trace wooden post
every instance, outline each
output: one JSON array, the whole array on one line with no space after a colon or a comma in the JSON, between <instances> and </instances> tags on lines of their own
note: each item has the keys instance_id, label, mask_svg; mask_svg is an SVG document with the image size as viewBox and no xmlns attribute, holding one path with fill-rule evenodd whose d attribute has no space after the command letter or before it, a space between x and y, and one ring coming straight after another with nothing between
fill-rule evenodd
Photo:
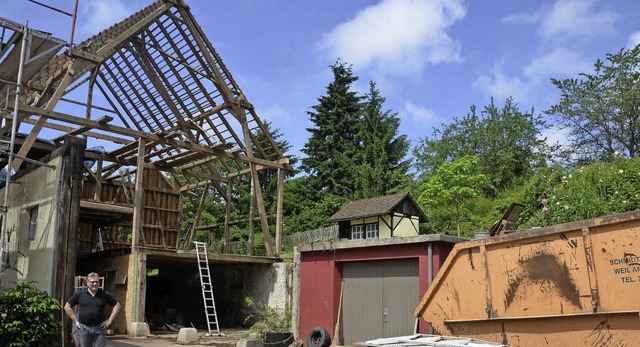
<instances>
[{"instance_id":1,"label":"wooden post","mask_svg":"<svg viewBox=\"0 0 640 347\"><path fill-rule=\"evenodd\" d=\"M144 176L144 159L146 152L146 140L139 137L138 142L137 168L135 181L134 206L132 221L132 242L128 273L129 273L129 279L127 285L127 322L130 329L134 323L144 323L144 319L146 283L146 254L141 254L139 247L141 239L143 215L144 215L144 190L143 186Z\"/></svg>"},{"instance_id":2,"label":"wooden post","mask_svg":"<svg viewBox=\"0 0 640 347\"><path fill-rule=\"evenodd\" d=\"M284 173L282 169L277 169L277 202L276 219L276 223L275 230L276 228L275 239L275 252L276 256L280 256L282 252L282 248L283 214L283 187Z\"/></svg>"},{"instance_id":3,"label":"wooden post","mask_svg":"<svg viewBox=\"0 0 640 347\"><path fill-rule=\"evenodd\" d=\"M231 202L232 188L233 180L229 180L227 183L226 199L225 212L224 233L223 242L223 254L227 254L229 250L230 225L231 213Z\"/></svg>"},{"instance_id":4,"label":"wooden post","mask_svg":"<svg viewBox=\"0 0 640 347\"><path fill-rule=\"evenodd\" d=\"M251 177L250 191L249 226L249 231L247 245L248 243L247 251L248 256L253 254L254 246L255 225L254 221L255 211L255 187L253 183L253 177Z\"/></svg>"},{"instance_id":5,"label":"wooden post","mask_svg":"<svg viewBox=\"0 0 640 347\"><path fill-rule=\"evenodd\" d=\"M198 208L198 209L194 218L194 221L190 231L186 247L188 249L192 249L193 242L199 221L200 218L205 205L207 195L209 186L208 182L204 187L204 188Z\"/></svg>"},{"instance_id":6,"label":"wooden post","mask_svg":"<svg viewBox=\"0 0 640 347\"><path fill-rule=\"evenodd\" d=\"M54 262L55 266L53 295L63 306L74 292L74 282L76 271L77 252L80 228L79 227L80 201L82 197L82 181L84 153L86 141L80 138L69 136L64 139L64 151L61 168L63 170L59 174L61 184L58 188L58 198L59 203L56 211L58 223L58 232L55 237L56 243ZM71 324L65 313L61 311L63 346L71 346L70 333Z\"/></svg>"}]
</instances>

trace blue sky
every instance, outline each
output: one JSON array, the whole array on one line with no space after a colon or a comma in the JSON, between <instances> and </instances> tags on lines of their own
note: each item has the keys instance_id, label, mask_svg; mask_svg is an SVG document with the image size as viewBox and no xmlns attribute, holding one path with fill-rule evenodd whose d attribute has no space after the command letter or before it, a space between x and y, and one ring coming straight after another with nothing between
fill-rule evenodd
<instances>
[{"instance_id":1,"label":"blue sky","mask_svg":"<svg viewBox=\"0 0 640 347\"><path fill-rule=\"evenodd\" d=\"M559 94L549 79L575 77L580 72L591 72L595 60L640 42L640 2L627 0L559 0L551 1L517 0L472 1L452 0L384 0L380 1L348 0L299 1L289 0L186 0L198 22L261 117L270 121L293 146L291 154L299 155L308 135L306 128L311 126L307 113L333 78L329 66L338 59L353 65L353 72L361 78L354 87L365 94L370 80L376 81L383 96L387 98L386 108L397 112L401 120L400 133L408 135L414 146L420 138L430 136L433 128L468 113L470 105L484 106L493 96L499 106L511 95L523 111L534 107L538 114L558 100ZM152 2L137 0L81 0L74 42L78 43ZM30 27L50 32L63 39L70 38L71 18L24 0L0 0L0 16L21 23L28 19ZM74 0L39 0L71 12ZM562 134L552 130L546 134L551 140L562 139Z\"/></svg>"}]
</instances>

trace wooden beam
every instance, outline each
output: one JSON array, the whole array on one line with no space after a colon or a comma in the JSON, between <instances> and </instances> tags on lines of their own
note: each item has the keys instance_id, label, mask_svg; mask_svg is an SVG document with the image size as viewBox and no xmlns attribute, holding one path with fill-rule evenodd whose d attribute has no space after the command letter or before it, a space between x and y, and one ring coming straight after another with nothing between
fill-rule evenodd
<instances>
[{"instance_id":1,"label":"wooden beam","mask_svg":"<svg viewBox=\"0 0 640 347\"><path fill-rule=\"evenodd\" d=\"M92 128L87 126L83 126L75 129L67 133L51 139L51 141L56 142L58 142L62 140L65 136L69 135L74 136L80 134L82 134L92 129ZM113 120L113 117L107 116L106 115L101 117L96 120L100 123L107 123Z\"/></svg>"},{"instance_id":2,"label":"wooden beam","mask_svg":"<svg viewBox=\"0 0 640 347\"><path fill-rule=\"evenodd\" d=\"M108 212L126 214L134 214L134 208L129 206L125 206L112 204L104 202L91 201L82 199L80 202L80 207L84 209L89 209L104 212Z\"/></svg>"},{"instance_id":3,"label":"wooden beam","mask_svg":"<svg viewBox=\"0 0 640 347\"><path fill-rule=\"evenodd\" d=\"M135 181L134 202L134 209L132 223L132 249L135 249L141 246L141 235L143 232L141 225L143 220L144 206L144 173L144 161L145 147L146 143L145 139L140 138L138 142L138 153L137 172Z\"/></svg>"},{"instance_id":4,"label":"wooden beam","mask_svg":"<svg viewBox=\"0 0 640 347\"><path fill-rule=\"evenodd\" d=\"M223 253L228 253L230 238L230 231L231 205L232 187L233 181L229 181L227 184L225 211L224 231L223 244Z\"/></svg>"},{"instance_id":5,"label":"wooden beam","mask_svg":"<svg viewBox=\"0 0 640 347\"><path fill-rule=\"evenodd\" d=\"M20 157L26 157L47 119L41 115L31 130L17 154L16 158L11 162L11 167L14 171L18 171L23 161ZM73 67L67 67L67 72L49 100L45 108L44 109L48 111L52 110L62 96L66 88L72 80L73 74ZM13 123L18 120L12 119ZM19 106L19 110L23 108Z\"/></svg>"},{"instance_id":6,"label":"wooden beam","mask_svg":"<svg viewBox=\"0 0 640 347\"><path fill-rule=\"evenodd\" d=\"M275 236L275 240L276 256L281 255L282 249L282 243L283 221L283 197L284 173L282 169L278 169L277 174L277 198L276 217Z\"/></svg>"},{"instance_id":7,"label":"wooden beam","mask_svg":"<svg viewBox=\"0 0 640 347\"><path fill-rule=\"evenodd\" d=\"M135 143L132 140L100 133L92 132L93 131L88 131L84 134L88 137L109 141L119 144L126 145L126 144ZM45 122L44 127L50 129L66 132L74 131L75 128L57 123ZM24 123L31 124L35 124L36 120L30 118L26 118L21 121ZM33 145L37 144L37 142Z\"/></svg>"},{"instance_id":8,"label":"wooden beam","mask_svg":"<svg viewBox=\"0 0 640 347\"><path fill-rule=\"evenodd\" d=\"M208 194L209 185L206 185L204 188L195 217L193 223L191 230L189 231L189 235L187 244L186 249L192 249L192 245L195 237L195 233L202 213L206 202L206 198Z\"/></svg>"},{"instance_id":9,"label":"wooden beam","mask_svg":"<svg viewBox=\"0 0 640 347\"><path fill-rule=\"evenodd\" d=\"M94 120L89 120L58 112L44 109L27 105L20 105L19 109L24 113L40 115L52 119L73 124L84 126L88 126L105 131L135 138L142 138L148 141L179 147L189 150L202 152L244 162L252 163L272 168L286 168L285 165L275 162L237 153L229 153L225 151L217 150L207 146L169 138L156 134L151 134L127 128L109 124L101 124ZM2 113L2 117L12 119L13 115L6 113ZM11 110L14 108L10 105L7 109Z\"/></svg>"}]
</instances>

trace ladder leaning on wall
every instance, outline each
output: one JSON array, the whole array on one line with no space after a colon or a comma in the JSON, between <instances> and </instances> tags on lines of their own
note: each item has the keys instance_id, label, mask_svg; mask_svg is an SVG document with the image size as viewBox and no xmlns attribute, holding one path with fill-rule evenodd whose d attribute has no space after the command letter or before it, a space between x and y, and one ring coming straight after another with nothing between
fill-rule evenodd
<instances>
[{"instance_id":1,"label":"ladder leaning on wall","mask_svg":"<svg viewBox=\"0 0 640 347\"><path fill-rule=\"evenodd\" d=\"M220 336L220 333L215 304L213 293L213 289L209 267L206 243L194 241L201 284L205 313L209 335L213 335L213 328L215 328L216 335Z\"/></svg>"}]
</instances>

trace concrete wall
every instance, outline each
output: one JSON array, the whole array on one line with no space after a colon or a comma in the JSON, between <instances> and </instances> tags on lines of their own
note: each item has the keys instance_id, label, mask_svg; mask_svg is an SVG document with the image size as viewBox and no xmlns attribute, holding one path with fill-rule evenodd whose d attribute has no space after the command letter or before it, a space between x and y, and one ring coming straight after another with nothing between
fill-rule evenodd
<instances>
[{"instance_id":1,"label":"concrete wall","mask_svg":"<svg viewBox=\"0 0 640 347\"><path fill-rule=\"evenodd\" d=\"M58 205L58 198L56 189L59 185L62 157L56 157L47 164L56 166L55 170L45 167L38 167L24 176L18 178L18 183L12 183L9 192L7 219L7 229L8 242L5 249L10 258L10 269L5 270L2 282L3 287L12 287L12 282L35 281L38 288L53 295L54 279L53 271L55 262L56 227L58 223L56 219L56 209ZM34 240L29 240L30 210L38 206L38 216L37 229ZM6 189L2 188L0 192L0 199L4 199Z\"/></svg>"},{"instance_id":2,"label":"concrete wall","mask_svg":"<svg viewBox=\"0 0 640 347\"><path fill-rule=\"evenodd\" d=\"M256 302L260 302L281 313L291 311L292 295L291 287L292 283L292 274L293 264L289 263L275 263L268 265L257 265L247 266L244 274L245 294L251 296Z\"/></svg>"}]
</instances>

